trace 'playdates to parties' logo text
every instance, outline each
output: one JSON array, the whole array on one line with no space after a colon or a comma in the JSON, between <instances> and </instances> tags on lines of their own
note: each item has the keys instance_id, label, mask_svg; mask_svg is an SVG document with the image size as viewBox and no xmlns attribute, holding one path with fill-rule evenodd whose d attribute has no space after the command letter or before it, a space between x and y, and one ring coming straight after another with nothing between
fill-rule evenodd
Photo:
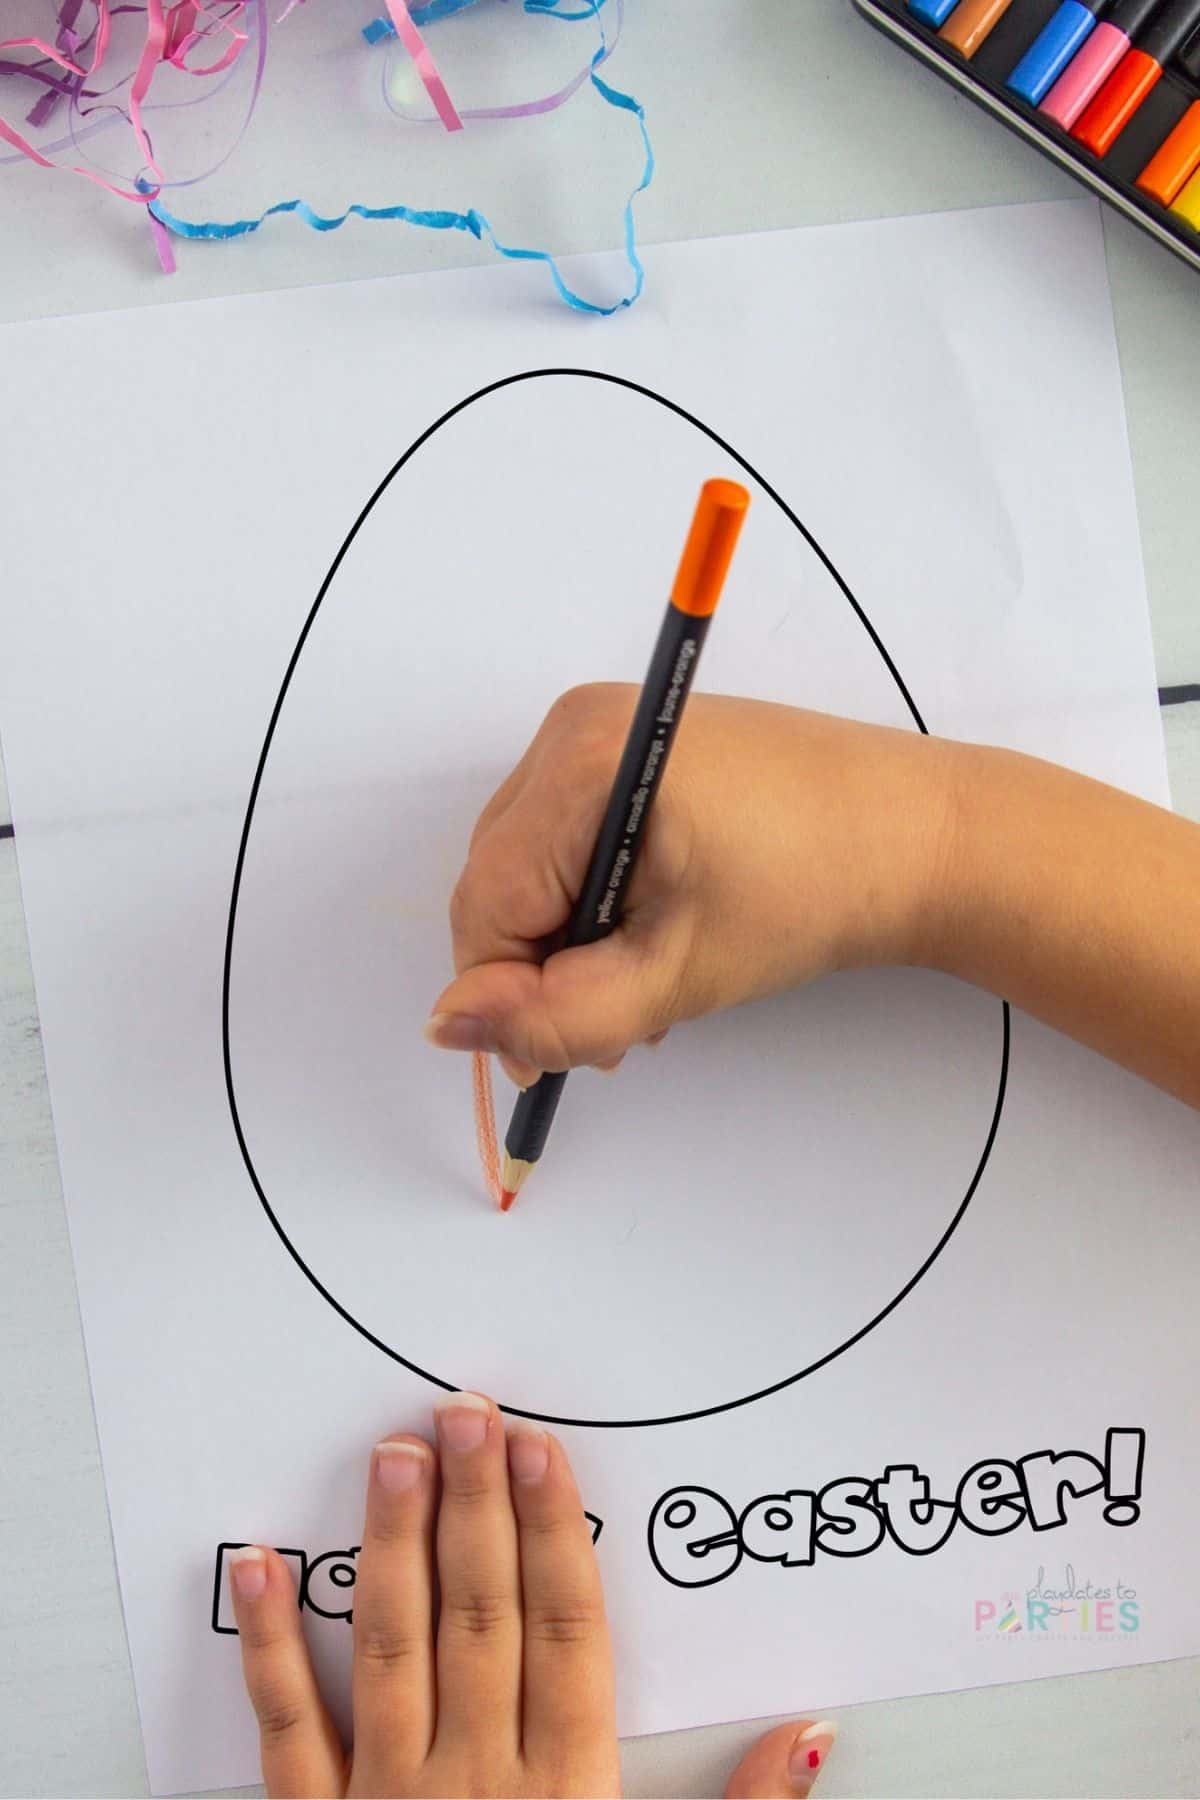
<instances>
[{"instance_id":1,"label":"'playdates to parties' logo text","mask_svg":"<svg viewBox=\"0 0 1200 1800\"><path fill-rule=\"evenodd\" d=\"M1011 1589L993 1597L977 1597L973 1602L973 1629L977 1637L990 1639L1000 1636L1031 1641L1068 1637L1101 1641L1138 1632L1144 1611L1136 1587L1118 1577L1103 1583L1079 1577L1069 1562L1060 1576L1048 1574L1044 1567L1038 1568L1036 1581L1023 1589Z\"/></svg>"}]
</instances>

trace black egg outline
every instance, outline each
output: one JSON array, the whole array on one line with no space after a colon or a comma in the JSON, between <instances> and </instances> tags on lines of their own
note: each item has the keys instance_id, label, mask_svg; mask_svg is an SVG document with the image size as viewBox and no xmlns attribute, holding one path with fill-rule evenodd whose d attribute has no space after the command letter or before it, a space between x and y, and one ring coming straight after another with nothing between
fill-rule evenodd
<instances>
[{"instance_id":1,"label":"black egg outline","mask_svg":"<svg viewBox=\"0 0 1200 1800\"><path fill-rule=\"evenodd\" d=\"M566 377L603 382L649 399L687 422L730 457L782 512L827 570L863 627L900 692L918 730L928 736L927 727L888 651L848 586L816 540L775 489L731 445L682 406L636 381L605 372L576 368L541 368L521 372L489 383L448 409L409 446L377 487L359 515L333 561L304 624L273 709L251 788L235 867L226 938L222 998L222 1038L226 1089L233 1127L248 1174L265 1213L287 1252L315 1289L340 1317L377 1349L424 1380L450 1393L462 1385L432 1374L385 1343L342 1306L306 1264L277 1219L254 1168L238 1112L231 1065L229 1010L233 942L243 867L256 804L272 741L295 668L319 609L348 550L379 499L416 452L445 425L475 403L499 391L528 381ZM941 1238L902 1289L866 1324L839 1345L796 1373L744 1396L688 1412L647 1419L585 1419L545 1414L500 1402L500 1411L548 1425L600 1429L632 1429L684 1423L728 1412L775 1394L817 1372L866 1337L908 1296L932 1266L956 1230L976 1192L993 1149L1004 1106L1010 1059L1011 1021L1008 1001L1002 1001L1003 1034L1000 1070L994 1112L981 1157L963 1199Z\"/></svg>"}]
</instances>

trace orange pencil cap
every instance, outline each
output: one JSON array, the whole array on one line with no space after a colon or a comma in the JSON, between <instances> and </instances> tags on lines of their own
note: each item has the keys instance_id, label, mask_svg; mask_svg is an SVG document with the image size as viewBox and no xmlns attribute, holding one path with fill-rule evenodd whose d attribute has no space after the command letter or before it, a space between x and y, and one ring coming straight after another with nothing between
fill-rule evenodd
<instances>
[{"instance_id":1,"label":"orange pencil cap","mask_svg":"<svg viewBox=\"0 0 1200 1800\"><path fill-rule=\"evenodd\" d=\"M1195 101L1188 109L1137 178L1137 187L1164 205L1170 206L1194 172L1200 167L1200 101Z\"/></svg>"},{"instance_id":2,"label":"orange pencil cap","mask_svg":"<svg viewBox=\"0 0 1200 1800\"><path fill-rule=\"evenodd\" d=\"M968 59L972 58L991 33L1011 4L1013 0L960 0L938 34L939 38Z\"/></svg>"},{"instance_id":3,"label":"orange pencil cap","mask_svg":"<svg viewBox=\"0 0 1200 1800\"><path fill-rule=\"evenodd\" d=\"M709 617L715 611L750 500L749 492L740 484L726 479L709 479L702 488L671 594L671 602L677 610L693 617Z\"/></svg>"}]
</instances>

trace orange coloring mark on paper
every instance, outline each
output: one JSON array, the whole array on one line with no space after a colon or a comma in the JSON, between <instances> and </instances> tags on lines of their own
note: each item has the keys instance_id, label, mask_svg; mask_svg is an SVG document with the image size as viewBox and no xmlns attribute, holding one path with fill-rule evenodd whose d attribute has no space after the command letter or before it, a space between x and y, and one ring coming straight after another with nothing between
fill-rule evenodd
<instances>
[{"instance_id":1,"label":"orange coloring mark on paper","mask_svg":"<svg viewBox=\"0 0 1200 1800\"><path fill-rule=\"evenodd\" d=\"M476 1052L472 1059L472 1070L476 1134L479 1157L485 1185L490 1197L504 1209L495 1121L490 1055Z\"/></svg>"}]
</instances>

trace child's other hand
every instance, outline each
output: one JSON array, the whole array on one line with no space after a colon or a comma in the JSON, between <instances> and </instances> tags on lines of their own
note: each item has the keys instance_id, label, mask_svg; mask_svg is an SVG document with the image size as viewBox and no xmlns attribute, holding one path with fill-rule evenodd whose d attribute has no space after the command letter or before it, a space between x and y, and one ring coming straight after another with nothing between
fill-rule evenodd
<instances>
[{"instance_id":1,"label":"child's other hand","mask_svg":"<svg viewBox=\"0 0 1200 1800\"><path fill-rule=\"evenodd\" d=\"M620 1780L614 1713L612 1656L591 1532L565 1453L551 1434L518 1422L506 1429L496 1405L476 1394L450 1394L436 1405L437 1450L416 1436L389 1437L373 1453L353 1608L353 1750L347 1753L321 1697L308 1655L290 1571L276 1551L255 1547L230 1554L231 1587L247 1687L259 1724L263 1777L268 1795L328 1800L348 1796L560 1797L618 1795ZM807 1795L833 1741L834 1727L800 1721L761 1738L739 1766L726 1792L743 1800Z\"/></svg>"},{"instance_id":2,"label":"child's other hand","mask_svg":"<svg viewBox=\"0 0 1200 1800\"><path fill-rule=\"evenodd\" d=\"M590 1064L611 1068L638 1041L655 1040L679 1021L798 984L827 970L864 963L918 961L951 812L946 746L928 738L758 701L693 694L650 823L621 926L603 943L545 955L567 920L587 865L638 693L631 685L599 684L574 689L557 700L519 765L483 810L450 909L457 979L438 997L427 1032L441 1048L499 1051L510 1074L524 1085L540 1072Z\"/></svg>"},{"instance_id":3,"label":"child's other hand","mask_svg":"<svg viewBox=\"0 0 1200 1800\"><path fill-rule=\"evenodd\" d=\"M231 1581L246 1683L259 1724L264 1783L271 1796L605 1796L619 1794L612 1658L591 1531L564 1451L549 1433L517 1423L508 1430L493 1402L468 1393L449 1395L435 1407L437 1451L418 1437L391 1437L374 1449L353 1608L353 1750L348 1756L321 1698L306 1650L290 1570L278 1553L258 1548L234 1554Z\"/></svg>"}]
</instances>

